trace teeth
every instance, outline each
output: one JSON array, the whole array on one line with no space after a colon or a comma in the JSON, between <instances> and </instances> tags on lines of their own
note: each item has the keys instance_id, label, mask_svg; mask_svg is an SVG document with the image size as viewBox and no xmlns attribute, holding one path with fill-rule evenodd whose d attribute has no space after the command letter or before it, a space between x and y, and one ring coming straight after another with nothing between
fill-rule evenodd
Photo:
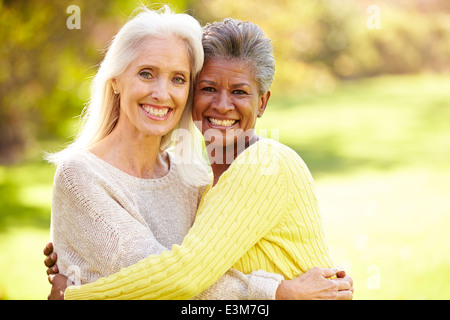
<instances>
[{"instance_id":1,"label":"teeth","mask_svg":"<svg viewBox=\"0 0 450 320\"><path fill-rule=\"evenodd\" d=\"M158 117L163 117L168 113L169 109L170 108L155 108L150 106L144 105L142 105L142 106L147 113L153 116Z\"/></svg>"},{"instance_id":2,"label":"teeth","mask_svg":"<svg viewBox=\"0 0 450 320\"><path fill-rule=\"evenodd\" d=\"M214 125L218 126L229 127L233 125L236 121L237 120L221 120L213 118L209 118L209 121Z\"/></svg>"}]
</instances>

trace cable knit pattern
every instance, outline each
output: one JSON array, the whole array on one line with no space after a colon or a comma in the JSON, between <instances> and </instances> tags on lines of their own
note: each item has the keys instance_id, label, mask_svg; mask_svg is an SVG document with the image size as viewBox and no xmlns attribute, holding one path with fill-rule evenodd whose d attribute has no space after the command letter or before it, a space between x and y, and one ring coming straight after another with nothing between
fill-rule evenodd
<instances>
[{"instance_id":1,"label":"cable knit pattern","mask_svg":"<svg viewBox=\"0 0 450 320\"><path fill-rule=\"evenodd\" d=\"M54 181L51 228L51 237L58 256L58 265L61 273L67 275L77 284L85 284L118 272L122 268L130 266L151 255L156 255L169 250L175 244L180 245L194 221L198 203L205 188L189 187L182 183L172 154L169 153L171 163L169 173L160 179L141 179L127 174L95 156L87 150L81 150L68 158L57 168ZM231 270L223 275L214 286L197 295L194 299L274 299L276 290L281 279L279 275L264 274L258 277L253 274L245 275L235 270ZM175 271L182 268L176 265Z\"/></svg>"},{"instance_id":2,"label":"cable knit pattern","mask_svg":"<svg viewBox=\"0 0 450 320\"><path fill-rule=\"evenodd\" d=\"M240 154L214 187L206 191L199 206L194 223L181 245L173 245L171 252L164 252L158 256L153 255L113 275L82 286L72 286L67 289L65 295L66 299L187 299L194 296L211 285L232 266L243 273L260 269L275 273L280 272L288 279L295 277L313 267L331 267L332 263L324 237L316 198L314 194L312 177L303 161L293 150L277 142L267 139L263 139L248 148Z\"/></svg>"}]
</instances>

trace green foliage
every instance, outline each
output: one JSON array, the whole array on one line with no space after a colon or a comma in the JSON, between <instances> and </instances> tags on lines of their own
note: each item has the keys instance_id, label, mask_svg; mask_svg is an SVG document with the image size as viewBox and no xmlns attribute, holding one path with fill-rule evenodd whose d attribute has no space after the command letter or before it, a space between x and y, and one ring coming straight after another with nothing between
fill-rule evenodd
<instances>
[{"instance_id":1,"label":"green foliage","mask_svg":"<svg viewBox=\"0 0 450 320\"><path fill-rule=\"evenodd\" d=\"M407 74L425 71L443 73L450 71L450 61L448 57L450 53L450 19L450 5L448 1L392 1L348 0L344 1L332 0L315 0L303 1L291 0L273 1L256 0L238 1L219 0L206 2L196 13L202 21L212 21L229 16L243 20L249 20L261 26L274 43L277 66L274 90L299 94L310 93L328 93L333 91L340 81L348 79L359 79L386 74ZM379 9L380 29L372 28L370 22L373 14L368 8L374 5Z\"/></svg>"}]
</instances>

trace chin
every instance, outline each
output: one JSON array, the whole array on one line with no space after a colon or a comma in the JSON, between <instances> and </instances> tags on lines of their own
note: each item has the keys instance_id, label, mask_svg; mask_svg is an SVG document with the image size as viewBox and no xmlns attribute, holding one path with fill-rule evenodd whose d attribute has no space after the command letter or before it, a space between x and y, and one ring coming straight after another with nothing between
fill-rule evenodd
<instances>
[{"instance_id":1,"label":"chin","mask_svg":"<svg viewBox=\"0 0 450 320\"><path fill-rule=\"evenodd\" d=\"M156 128L152 127L154 128L149 128L146 130L142 131L145 135L150 136L159 137L157 136L161 137L167 134L171 131L171 129L163 128Z\"/></svg>"}]
</instances>

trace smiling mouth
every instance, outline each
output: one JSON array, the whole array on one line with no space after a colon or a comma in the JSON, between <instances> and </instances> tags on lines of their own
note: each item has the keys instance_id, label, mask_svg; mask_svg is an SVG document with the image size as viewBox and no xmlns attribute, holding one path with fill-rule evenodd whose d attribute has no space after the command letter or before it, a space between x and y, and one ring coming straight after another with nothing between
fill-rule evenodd
<instances>
[{"instance_id":1,"label":"smiling mouth","mask_svg":"<svg viewBox=\"0 0 450 320\"><path fill-rule=\"evenodd\" d=\"M157 120L163 120L167 118L169 114L172 109L168 107L155 107L150 105L142 104L141 103L141 107L150 118Z\"/></svg>"},{"instance_id":2,"label":"smiling mouth","mask_svg":"<svg viewBox=\"0 0 450 320\"><path fill-rule=\"evenodd\" d=\"M221 127L231 127L236 123L239 121L230 119L229 120L219 119L211 117L207 117L208 122L214 126Z\"/></svg>"}]
</instances>

